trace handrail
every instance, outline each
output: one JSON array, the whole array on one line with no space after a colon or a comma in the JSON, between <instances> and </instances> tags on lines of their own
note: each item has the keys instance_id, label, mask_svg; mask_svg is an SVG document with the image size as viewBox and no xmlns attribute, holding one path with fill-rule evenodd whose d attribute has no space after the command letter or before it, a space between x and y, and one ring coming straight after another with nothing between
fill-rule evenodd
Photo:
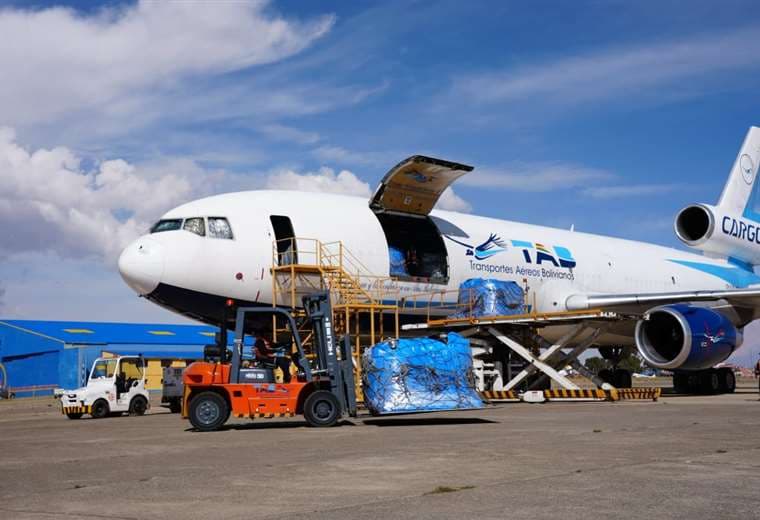
<instances>
[{"instance_id":1,"label":"handrail","mask_svg":"<svg viewBox=\"0 0 760 520\"><path fill-rule=\"evenodd\" d=\"M396 305L399 299L398 289L392 287L393 277L374 275L364 263L346 248L342 241L322 242L318 239L302 237L291 237L273 241L272 258L273 269L287 271L295 275L295 267L311 267L319 270L323 278L345 304ZM295 296L291 289L291 297Z\"/></svg>"}]
</instances>

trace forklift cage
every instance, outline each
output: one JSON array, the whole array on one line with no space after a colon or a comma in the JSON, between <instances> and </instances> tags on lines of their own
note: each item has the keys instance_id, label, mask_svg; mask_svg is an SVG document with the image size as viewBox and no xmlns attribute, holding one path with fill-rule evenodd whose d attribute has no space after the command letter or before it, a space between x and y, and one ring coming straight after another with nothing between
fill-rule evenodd
<instances>
[{"instance_id":1,"label":"forklift cage","mask_svg":"<svg viewBox=\"0 0 760 520\"><path fill-rule=\"evenodd\" d=\"M332 311L329 291L322 291L303 297L303 307L306 311L307 318L311 323L315 341L316 366L313 370L305 353L296 321L289 311L281 308L243 307L237 309L235 331L231 364L230 383L239 384L241 363L244 344L246 316L252 314L263 314L283 317L287 322L297 349L299 367L303 372L307 382L312 382L328 390L338 399L342 411L355 418L357 412L356 395L350 337L347 333L339 344L335 340L332 322Z\"/></svg>"}]
</instances>

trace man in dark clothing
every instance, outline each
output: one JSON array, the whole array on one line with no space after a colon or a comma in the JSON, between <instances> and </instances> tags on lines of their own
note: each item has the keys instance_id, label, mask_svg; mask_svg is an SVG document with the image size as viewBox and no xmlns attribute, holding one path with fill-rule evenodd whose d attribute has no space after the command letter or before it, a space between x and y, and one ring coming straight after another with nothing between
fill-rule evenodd
<instances>
[{"instance_id":1,"label":"man in dark clothing","mask_svg":"<svg viewBox=\"0 0 760 520\"><path fill-rule=\"evenodd\" d=\"M283 383L289 383L291 379L290 368L290 361L283 355L278 355L275 351L271 349L269 342L266 339L259 337L254 344L255 355L257 360L266 363L274 363L283 373Z\"/></svg>"}]
</instances>

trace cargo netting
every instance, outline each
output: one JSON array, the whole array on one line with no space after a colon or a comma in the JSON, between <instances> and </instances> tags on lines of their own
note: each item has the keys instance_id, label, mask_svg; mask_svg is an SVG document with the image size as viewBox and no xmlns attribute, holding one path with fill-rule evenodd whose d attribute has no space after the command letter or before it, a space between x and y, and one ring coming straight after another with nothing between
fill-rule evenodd
<instances>
[{"instance_id":1,"label":"cargo netting","mask_svg":"<svg viewBox=\"0 0 760 520\"><path fill-rule=\"evenodd\" d=\"M445 342L427 338L391 340L377 344L365 350L362 359L365 404L373 415L386 414L483 408L483 401L475 390L472 374L472 358L468 340L455 333L449 333Z\"/></svg>"},{"instance_id":2,"label":"cargo netting","mask_svg":"<svg viewBox=\"0 0 760 520\"><path fill-rule=\"evenodd\" d=\"M491 279L474 278L466 280L460 284L458 296L458 309L466 308L467 310L456 313L451 317L505 316L526 313L523 289L516 282Z\"/></svg>"}]
</instances>

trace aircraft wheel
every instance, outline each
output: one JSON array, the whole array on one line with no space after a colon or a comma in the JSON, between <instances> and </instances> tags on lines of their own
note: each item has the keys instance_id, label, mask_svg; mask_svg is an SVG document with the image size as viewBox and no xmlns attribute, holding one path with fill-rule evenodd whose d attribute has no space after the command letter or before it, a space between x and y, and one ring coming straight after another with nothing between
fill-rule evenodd
<instances>
[{"instance_id":1,"label":"aircraft wheel","mask_svg":"<svg viewBox=\"0 0 760 520\"><path fill-rule=\"evenodd\" d=\"M720 390L720 379L718 371L714 369L709 369L701 372L699 376L699 384L701 392L708 395L717 394Z\"/></svg>"},{"instance_id":2,"label":"aircraft wheel","mask_svg":"<svg viewBox=\"0 0 760 520\"><path fill-rule=\"evenodd\" d=\"M686 394L691 393L688 374L677 373L673 375L673 387L675 392L679 394Z\"/></svg>"},{"instance_id":3,"label":"aircraft wheel","mask_svg":"<svg viewBox=\"0 0 760 520\"><path fill-rule=\"evenodd\" d=\"M188 417L193 427L200 431L212 431L217 429L223 425L229 416L230 411L229 406L224 398L216 392L203 392L192 398L189 404Z\"/></svg>"},{"instance_id":4,"label":"aircraft wheel","mask_svg":"<svg viewBox=\"0 0 760 520\"><path fill-rule=\"evenodd\" d=\"M335 425L340 417L340 405L337 399L331 392L323 390L318 390L309 395L306 400L304 406L304 415L308 424L313 427L329 427Z\"/></svg>"},{"instance_id":5,"label":"aircraft wheel","mask_svg":"<svg viewBox=\"0 0 760 520\"><path fill-rule=\"evenodd\" d=\"M109 413L109 405L104 399L100 399L94 402L91 409L91 414L92 418L98 419L106 417Z\"/></svg>"},{"instance_id":6,"label":"aircraft wheel","mask_svg":"<svg viewBox=\"0 0 760 520\"><path fill-rule=\"evenodd\" d=\"M598 377L603 381L607 383L612 384L614 387L614 374L612 370L608 369L603 369L598 372Z\"/></svg>"},{"instance_id":7,"label":"aircraft wheel","mask_svg":"<svg viewBox=\"0 0 760 520\"><path fill-rule=\"evenodd\" d=\"M625 369L616 369L613 373L613 385L617 388L632 388L632 375L630 371Z\"/></svg>"},{"instance_id":8,"label":"aircraft wheel","mask_svg":"<svg viewBox=\"0 0 760 520\"><path fill-rule=\"evenodd\" d=\"M144 415L148 407L148 403L144 396L139 395L134 397L131 401L129 409L129 415L138 416Z\"/></svg>"},{"instance_id":9,"label":"aircraft wheel","mask_svg":"<svg viewBox=\"0 0 760 520\"><path fill-rule=\"evenodd\" d=\"M736 378L733 370L727 367L719 368L718 372L720 384L720 391L723 393L734 393L736 389Z\"/></svg>"},{"instance_id":10,"label":"aircraft wheel","mask_svg":"<svg viewBox=\"0 0 760 520\"><path fill-rule=\"evenodd\" d=\"M83 413L66 413L67 417L72 420L76 420L80 419L83 415Z\"/></svg>"}]
</instances>

